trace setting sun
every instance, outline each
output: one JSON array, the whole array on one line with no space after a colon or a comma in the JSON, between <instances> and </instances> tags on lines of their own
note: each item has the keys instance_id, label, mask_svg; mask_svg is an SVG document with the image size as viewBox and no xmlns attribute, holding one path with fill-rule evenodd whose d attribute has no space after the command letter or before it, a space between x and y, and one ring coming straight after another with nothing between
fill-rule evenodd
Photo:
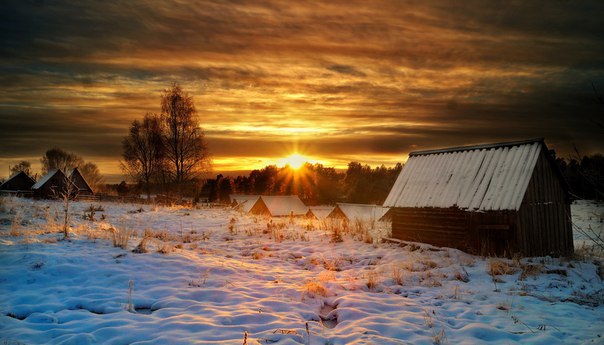
<instances>
[{"instance_id":1,"label":"setting sun","mask_svg":"<svg viewBox=\"0 0 604 345\"><path fill-rule=\"evenodd\" d=\"M293 169L299 169L306 162L312 162L310 159L297 153L296 153L284 158L279 161L279 164L283 166L288 165Z\"/></svg>"}]
</instances>

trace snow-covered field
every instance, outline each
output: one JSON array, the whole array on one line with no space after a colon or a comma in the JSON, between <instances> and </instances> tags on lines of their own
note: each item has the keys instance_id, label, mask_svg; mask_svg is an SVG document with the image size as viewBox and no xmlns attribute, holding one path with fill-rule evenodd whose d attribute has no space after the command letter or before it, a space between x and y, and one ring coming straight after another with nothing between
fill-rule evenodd
<instances>
[{"instance_id":1,"label":"snow-covered field","mask_svg":"<svg viewBox=\"0 0 604 345\"><path fill-rule=\"evenodd\" d=\"M482 344L604 344L604 270L601 259L588 258L574 260L543 258L516 260L482 258L451 249L420 245L370 244L344 233L342 242L333 243L331 231L315 229L306 221L274 220L269 232L266 220L244 216L228 209L189 209L103 203L91 222L82 218L90 203L72 203L72 239L60 240L61 203L14 199L0 200L0 344L192 344ZM573 206L573 216L577 226L601 227L602 205L584 202ZM113 246L113 234L122 234L130 228L136 232L125 249ZM145 232L147 253L132 253Z\"/></svg>"}]
</instances>

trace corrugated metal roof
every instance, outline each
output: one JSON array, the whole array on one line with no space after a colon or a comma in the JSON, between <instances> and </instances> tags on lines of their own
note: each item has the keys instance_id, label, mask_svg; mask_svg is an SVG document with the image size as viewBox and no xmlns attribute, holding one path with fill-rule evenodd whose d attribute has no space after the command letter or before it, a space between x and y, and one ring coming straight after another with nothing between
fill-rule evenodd
<instances>
[{"instance_id":1,"label":"corrugated metal roof","mask_svg":"<svg viewBox=\"0 0 604 345\"><path fill-rule=\"evenodd\" d=\"M304 215L308 212L308 208L295 194L290 196L260 196L260 197L268 208L271 216L289 216L292 211L295 216Z\"/></svg>"},{"instance_id":2,"label":"corrugated metal roof","mask_svg":"<svg viewBox=\"0 0 604 345\"><path fill-rule=\"evenodd\" d=\"M381 219L386 213L390 209L378 205L362 204L338 203L336 207L342 211L349 221L352 221L356 219L364 221L376 221Z\"/></svg>"},{"instance_id":3,"label":"corrugated metal roof","mask_svg":"<svg viewBox=\"0 0 604 345\"><path fill-rule=\"evenodd\" d=\"M525 141L417 152L410 155L384 204L388 207L436 207L440 208L457 207L461 209L485 211L490 210L519 210L522 201L540 152L544 144L541 138Z\"/></svg>"},{"instance_id":4,"label":"corrugated metal roof","mask_svg":"<svg viewBox=\"0 0 604 345\"><path fill-rule=\"evenodd\" d=\"M59 172L63 173L62 172L60 169L50 169L46 175L45 175L38 181L32 186L32 189L38 189L43 186L46 182L56 174Z\"/></svg>"}]
</instances>

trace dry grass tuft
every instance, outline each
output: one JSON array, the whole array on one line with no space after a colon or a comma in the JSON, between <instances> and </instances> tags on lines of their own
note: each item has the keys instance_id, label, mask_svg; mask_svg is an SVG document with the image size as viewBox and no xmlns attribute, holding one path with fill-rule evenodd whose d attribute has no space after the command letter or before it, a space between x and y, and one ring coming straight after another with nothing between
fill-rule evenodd
<instances>
[{"instance_id":1,"label":"dry grass tuft","mask_svg":"<svg viewBox=\"0 0 604 345\"><path fill-rule=\"evenodd\" d=\"M519 279L524 280L529 277L536 276L543 272L544 268L543 265L539 264L521 264L519 268L523 271L522 272Z\"/></svg>"},{"instance_id":2,"label":"dry grass tuft","mask_svg":"<svg viewBox=\"0 0 604 345\"><path fill-rule=\"evenodd\" d=\"M400 266L395 264L393 264L391 270L391 276L394 283L398 285L404 285L404 278L403 273Z\"/></svg>"},{"instance_id":3,"label":"dry grass tuft","mask_svg":"<svg viewBox=\"0 0 604 345\"><path fill-rule=\"evenodd\" d=\"M377 271L376 270L372 270L367 273L367 281L366 285L369 290L374 290L378 287L379 283L379 275Z\"/></svg>"},{"instance_id":4,"label":"dry grass tuft","mask_svg":"<svg viewBox=\"0 0 604 345\"><path fill-rule=\"evenodd\" d=\"M311 298L318 297L316 296L326 297L328 293L327 289L320 283L314 282L309 282L304 285L303 290L303 295L307 296Z\"/></svg>"},{"instance_id":5,"label":"dry grass tuft","mask_svg":"<svg viewBox=\"0 0 604 345\"><path fill-rule=\"evenodd\" d=\"M466 283L470 281L469 276L466 272L456 271L455 272L453 276L455 278L453 279Z\"/></svg>"},{"instance_id":6,"label":"dry grass tuft","mask_svg":"<svg viewBox=\"0 0 604 345\"><path fill-rule=\"evenodd\" d=\"M139 253L139 254L148 252L148 244L149 238L147 237L143 237L140 242L132 251L134 253Z\"/></svg>"},{"instance_id":7,"label":"dry grass tuft","mask_svg":"<svg viewBox=\"0 0 604 345\"><path fill-rule=\"evenodd\" d=\"M167 254L166 255L171 253L175 250L174 249L169 243L163 243L163 244L157 251L157 253L163 254Z\"/></svg>"},{"instance_id":8,"label":"dry grass tuft","mask_svg":"<svg viewBox=\"0 0 604 345\"><path fill-rule=\"evenodd\" d=\"M119 228L117 229L113 229L113 246L125 249L127 248L129 240L132 235L132 230L127 228Z\"/></svg>"},{"instance_id":9,"label":"dry grass tuft","mask_svg":"<svg viewBox=\"0 0 604 345\"><path fill-rule=\"evenodd\" d=\"M19 208L15 213L11 222L10 233L11 236L17 237L21 236L21 228L22 216L22 212Z\"/></svg>"},{"instance_id":10,"label":"dry grass tuft","mask_svg":"<svg viewBox=\"0 0 604 345\"><path fill-rule=\"evenodd\" d=\"M488 271L489 275L493 276L502 275L509 275L514 274L518 271L518 267L513 265L506 261L502 260L494 259L490 259L488 265Z\"/></svg>"},{"instance_id":11,"label":"dry grass tuft","mask_svg":"<svg viewBox=\"0 0 604 345\"><path fill-rule=\"evenodd\" d=\"M333 271L326 270L321 272L320 272L317 277L317 281L318 280L321 282L325 282L332 281L336 280L336 273Z\"/></svg>"}]
</instances>

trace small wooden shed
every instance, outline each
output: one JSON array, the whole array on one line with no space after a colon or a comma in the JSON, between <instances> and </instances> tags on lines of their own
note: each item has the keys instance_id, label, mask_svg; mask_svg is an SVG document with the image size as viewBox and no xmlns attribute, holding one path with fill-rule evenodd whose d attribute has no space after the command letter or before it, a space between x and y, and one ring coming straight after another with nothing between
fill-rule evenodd
<instances>
[{"instance_id":1,"label":"small wooden shed","mask_svg":"<svg viewBox=\"0 0 604 345\"><path fill-rule=\"evenodd\" d=\"M80 195L93 195L94 193L92 189L88 183L85 179L81 174L78 168L74 168L69 175L70 182L71 180L77 188L77 194Z\"/></svg>"},{"instance_id":2,"label":"small wooden shed","mask_svg":"<svg viewBox=\"0 0 604 345\"><path fill-rule=\"evenodd\" d=\"M371 222L381 221L382 219L389 209L378 205L366 204L338 203L328 216L328 218L341 219L350 222L357 220Z\"/></svg>"},{"instance_id":3,"label":"small wooden shed","mask_svg":"<svg viewBox=\"0 0 604 345\"><path fill-rule=\"evenodd\" d=\"M434 245L458 248L473 253L484 254L511 255L517 253L525 256L568 255L573 254L573 244L569 194L568 187L543 139L539 139L415 152L411 153L383 206L392 207L392 237L399 239L429 243Z\"/></svg>"},{"instance_id":4,"label":"small wooden shed","mask_svg":"<svg viewBox=\"0 0 604 345\"><path fill-rule=\"evenodd\" d=\"M263 196L265 195L259 197L250 210L249 213L257 215L261 215L271 217L282 217L293 216L297 217L306 215L309 209L298 197L297 195L281 196Z\"/></svg>"},{"instance_id":5,"label":"small wooden shed","mask_svg":"<svg viewBox=\"0 0 604 345\"><path fill-rule=\"evenodd\" d=\"M77 190L77 186L74 185L60 169L52 169L31 187L33 191L35 198L58 198L62 197L63 193L69 190L68 183L72 184L72 191L74 195Z\"/></svg>"},{"instance_id":6,"label":"small wooden shed","mask_svg":"<svg viewBox=\"0 0 604 345\"><path fill-rule=\"evenodd\" d=\"M231 202L230 205L235 209L241 211L245 213L249 212L252 207L257 200L261 196L257 195L250 195L234 194L230 194L229 198Z\"/></svg>"},{"instance_id":7,"label":"small wooden shed","mask_svg":"<svg viewBox=\"0 0 604 345\"><path fill-rule=\"evenodd\" d=\"M17 173L12 176L6 181L0 185L0 189L3 193L7 193L16 195L27 194L31 193L31 187L36 183L34 179L24 172L22 171Z\"/></svg>"},{"instance_id":8,"label":"small wooden shed","mask_svg":"<svg viewBox=\"0 0 604 345\"><path fill-rule=\"evenodd\" d=\"M308 218L318 220L322 220L326 219L333 210L335 206L310 206L308 211L306 215Z\"/></svg>"}]
</instances>

